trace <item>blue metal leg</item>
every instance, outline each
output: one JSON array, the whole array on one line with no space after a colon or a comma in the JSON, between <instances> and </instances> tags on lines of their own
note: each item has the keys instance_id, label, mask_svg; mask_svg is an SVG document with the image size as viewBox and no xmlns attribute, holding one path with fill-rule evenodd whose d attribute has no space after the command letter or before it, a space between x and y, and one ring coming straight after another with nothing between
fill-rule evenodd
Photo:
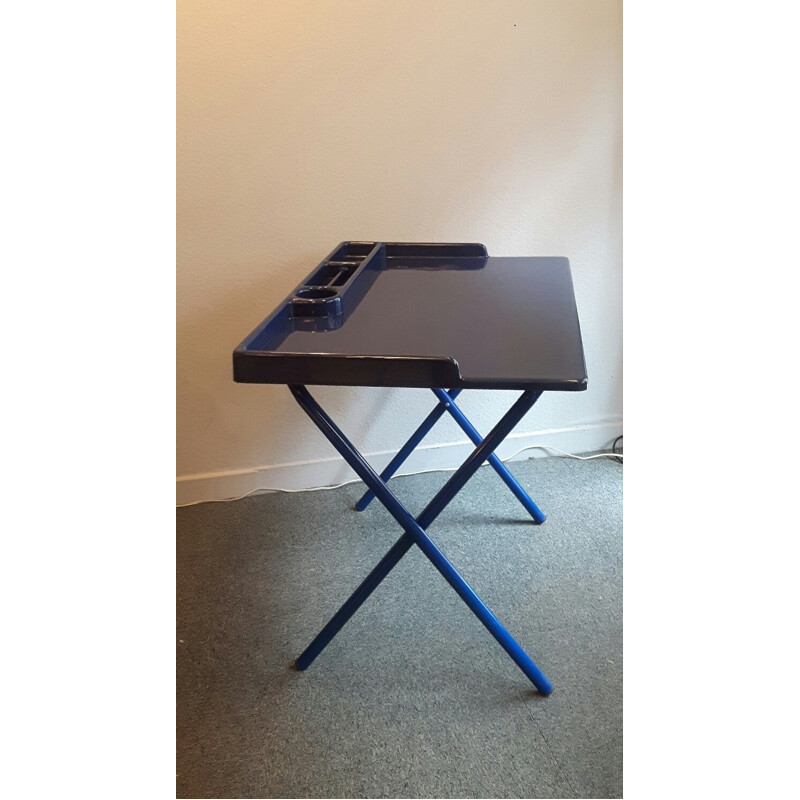
<instances>
[{"instance_id":1,"label":"blue metal leg","mask_svg":"<svg viewBox=\"0 0 800 800\"><path fill-rule=\"evenodd\" d=\"M552 684L459 574L446 557L425 533L424 529L431 523L538 399L542 392L526 391L441 489L416 521L317 403L304 386L289 386L297 401L341 455L378 498L406 532L296 662L299 669L305 669L414 542L418 546L534 685L540 694L547 695L552 691Z\"/></svg>"},{"instance_id":2,"label":"blue metal leg","mask_svg":"<svg viewBox=\"0 0 800 800\"><path fill-rule=\"evenodd\" d=\"M415 542L408 534L404 534L387 553L315 638L302 654L297 659L295 665L299 670L306 670L324 648L392 569Z\"/></svg>"},{"instance_id":3,"label":"blue metal leg","mask_svg":"<svg viewBox=\"0 0 800 800\"><path fill-rule=\"evenodd\" d=\"M540 510L498 457L493 453L487 457L488 463L494 468L498 475L502 479L532 517L536 524L542 524L546 518L542 511ZM482 442L482 438L463 413L454 402L455 392L448 393L441 389L432 389L434 393L442 404L474 444L478 445Z\"/></svg>"},{"instance_id":4,"label":"blue metal leg","mask_svg":"<svg viewBox=\"0 0 800 800\"><path fill-rule=\"evenodd\" d=\"M446 409L444 405L440 403L430 413L399 452L395 456L379 476L385 483L391 478L443 415ZM356 504L355 508L359 511L364 511L376 495L369 489ZM457 397L461 390L457 389L448 393L451 398Z\"/></svg>"},{"instance_id":5,"label":"blue metal leg","mask_svg":"<svg viewBox=\"0 0 800 800\"><path fill-rule=\"evenodd\" d=\"M460 389L447 392L441 389L432 389L440 401L379 476L385 482L391 478L447 410L475 445L481 444L482 438L463 413L453 402L460 393ZM487 460L528 512L536 524L542 524L547 518L496 455L492 453ZM372 490L368 490L355 505L356 510L361 511L365 510L375 496Z\"/></svg>"}]
</instances>

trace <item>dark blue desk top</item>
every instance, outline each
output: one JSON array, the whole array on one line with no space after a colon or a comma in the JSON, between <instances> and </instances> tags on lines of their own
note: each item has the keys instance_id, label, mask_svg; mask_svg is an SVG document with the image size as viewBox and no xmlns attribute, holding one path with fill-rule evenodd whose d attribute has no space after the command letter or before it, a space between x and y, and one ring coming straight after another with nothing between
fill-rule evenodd
<instances>
[{"instance_id":1,"label":"dark blue desk top","mask_svg":"<svg viewBox=\"0 0 800 800\"><path fill-rule=\"evenodd\" d=\"M234 351L234 381L264 383L584 391L587 378L571 275L566 257L488 257L484 245L345 242L338 246Z\"/></svg>"}]
</instances>

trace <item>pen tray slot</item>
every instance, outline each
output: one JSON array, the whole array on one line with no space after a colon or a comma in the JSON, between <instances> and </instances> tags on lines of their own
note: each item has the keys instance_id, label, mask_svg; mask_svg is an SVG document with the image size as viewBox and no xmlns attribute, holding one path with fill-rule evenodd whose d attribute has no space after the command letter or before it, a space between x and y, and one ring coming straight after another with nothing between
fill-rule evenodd
<instances>
[{"instance_id":1,"label":"pen tray slot","mask_svg":"<svg viewBox=\"0 0 800 800\"><path fill-rule=\"evenodd\" d=\"M331 261L326 263L306 282L305 286L330 286L339 287L345 285L353 275L358 266L362 263L363 259L358 260L336 261Z\"/></svg>"},{"instance_id":2,"label":"pen tray slot","mask_svg":"<svg viewBox=\"0 0 800 800\"><path fill-rule=\"evenodd\" d=\"M291 301L292 317L301 318L328 316L336 316L342 313L342 303L345 292L355 283L359 274L383 251L376 242L345 242L332 253L293 294Z\"/></svg>"}]
</instances>

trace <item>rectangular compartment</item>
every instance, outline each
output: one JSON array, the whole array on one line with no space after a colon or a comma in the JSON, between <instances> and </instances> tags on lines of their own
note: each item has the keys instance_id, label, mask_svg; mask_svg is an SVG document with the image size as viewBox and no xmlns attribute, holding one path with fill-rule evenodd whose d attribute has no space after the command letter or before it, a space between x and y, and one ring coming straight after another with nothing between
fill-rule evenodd
<instances>
[{"instance_id":1,"label":"rectangular compartment","mask_svg":"<svg viewBox=\"0 0 800 800\"><path fill-rule=\"evenodd\" d=\"M299 319L328 316L332 319L341 315L347 306L352 307L369 287L371 282L360 277L368 268L372 272L383 263L383 245L366 242L344 242L332 252L295 291L291 300L292 317Z\"/></svg>"},{"instance_id":2,"label":"rectangular compartment","mask_svg":"<svg viewBox=\"0 0 800 800\"><path fill-rule=\"evenodd\" d=\"M366 257L376 246L377 242L343 242L329 257L330 261L352 260L350 259L360 260Z\"/></svg>"},{"instance_id":3,"label":"rectangular compartment","mask_svg":"<svg viewBox=\"0 0 800 800\"><path fill-rule=\"evenodd\" d=\"M324 264L306 281L305 285L318 287L341 286L347 282L361 263L363 259L353 260L331 261Z\"/></svg>"}]
</instances>

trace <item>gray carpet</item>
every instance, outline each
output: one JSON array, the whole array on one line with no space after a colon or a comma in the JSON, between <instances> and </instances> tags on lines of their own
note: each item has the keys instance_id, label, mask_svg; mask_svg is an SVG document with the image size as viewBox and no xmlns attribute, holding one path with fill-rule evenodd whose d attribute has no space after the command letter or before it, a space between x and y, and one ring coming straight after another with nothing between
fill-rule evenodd
<instances>
[{"instance_id":1,"label":"gray carpet","mask_svg":"<svg viewBox=\"0 0 800 800\"><path fill-rule=\"evenodd\" d=\"M586 461L547 457L509 465L549 518L541 527L531 524L520 505L490 468L483 467L430 528L431 537L554 683L554 693L543 699L423 555L414 547L307 671L290 670L292 662L402 532L377 501L362 514L351 510L363 487L355 484L328 492L260 495L229 503L201 504L178 511L177 796L182 798L539 797L622 797L622 466L609 458ZM449 476L441 473L394 479L392 489L417 514Z\"/></svg>"}]
</instances>

